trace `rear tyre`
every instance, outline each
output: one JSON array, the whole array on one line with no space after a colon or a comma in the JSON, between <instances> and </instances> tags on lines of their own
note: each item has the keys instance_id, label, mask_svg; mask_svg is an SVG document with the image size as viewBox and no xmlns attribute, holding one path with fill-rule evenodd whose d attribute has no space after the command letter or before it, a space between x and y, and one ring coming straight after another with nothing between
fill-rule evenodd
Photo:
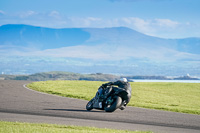
<instances>
[{"instance_id":1,"label":"rear tyre","mask_svg":"<svg viewBox=\"0 0 200 133\"><path fill-rule=\"evenodd\" d=\"M109 106L107 106L103 109L107 112L113 112L114 111L121 106L122 102L122 101L121 97L117 96L114 98L114 99L113 103Z\"/></svg>"},{"instance_id":2,"label":"rear tyre","mask_svg":"<svg viewBox=\"0 0 200 133\"><path fill-rule=\"evenodd\" d=\"M87 103L86 108L88 111L89 111L93 109L93 99L92 99Z\"/></svg>"}]
</instances>

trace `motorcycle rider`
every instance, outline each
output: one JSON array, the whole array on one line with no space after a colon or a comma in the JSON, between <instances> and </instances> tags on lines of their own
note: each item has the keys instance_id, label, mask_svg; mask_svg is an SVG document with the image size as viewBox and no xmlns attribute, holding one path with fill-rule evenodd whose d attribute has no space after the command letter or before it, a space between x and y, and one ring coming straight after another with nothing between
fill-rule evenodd
<instances>
[{"instance_id":1,"label":"motorcycle rider","mask_svg":"<svg viewBox=\"0 0 200 133\"><path fill-rule=\"evenodd\" d=\"M129 102L131 98L131 93L132 89L130 84L127 80L126 78L121 78L120 80L113 82L109 82L101 85L105 88L105 91L107 95L105 95L105 98L107 98L107 97L110 93L112 90L117 91L118 89L121 90L121 89L126 91L127 93L127 97L126 95L124 99L126 100L121 104L123 105L119 108L122 110L124 110L126 106ZM119 87L106 87L109 86L113 86L111 85L117 86Z\"/></svg>"}]
</instances>

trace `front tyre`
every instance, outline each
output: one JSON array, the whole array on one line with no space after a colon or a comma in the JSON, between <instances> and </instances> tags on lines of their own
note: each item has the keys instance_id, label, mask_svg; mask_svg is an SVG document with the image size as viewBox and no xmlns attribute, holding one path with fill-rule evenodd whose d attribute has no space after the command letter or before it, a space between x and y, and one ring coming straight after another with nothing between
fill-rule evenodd
<instances>
[{"instance_id":1,"label":"front tyre","mask_svg":"<svg viewBox=\"0 0 200 133\"><path fill-rule=\"evenodd\" d=\"M88 111L89 111L93 109L93 99L92 99L87 103L86 108Z\"/></svg>"},{"instance_id":2,"label":"front tyre","mask_svg":"<svg viewBox=\"0 0 200 133\"><path fill-rule=\"evenodd\" d=\"M114 111L121 106L122 100L122 98L118 96L117 95L114 99L113 103L109 106L107 106L103 109L107 112L113 112Z\"/></svg>"}]
</instances>

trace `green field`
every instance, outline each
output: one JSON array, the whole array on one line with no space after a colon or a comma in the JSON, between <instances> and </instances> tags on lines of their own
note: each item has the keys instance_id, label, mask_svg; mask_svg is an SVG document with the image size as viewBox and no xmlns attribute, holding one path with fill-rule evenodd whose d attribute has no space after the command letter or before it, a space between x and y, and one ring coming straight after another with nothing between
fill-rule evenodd
<instances>
[{"instance_id":1,"label":"green field","mask_svg":"<svg viewBox=\"0 0 200 133\"><path fill-rule=\"evenodd\" d=\"M0 133L152 133L150 132L145 132L135 131L121 130L117 130L102 128L89 127L73 126L60 125L50 124L40 124L26 123L14 122L10 122L0 121Z\"/></svg>"},{"instance_id":2,"label":"green field","mask_svg":"<svg viewBox=\"0 0 200 133\"><path fill-rule=\"evenodd\" d=\"M171 111L178 112L194 114L196 114L200 115L200 84L198 83L157 83L131 82L132 90L132 97L130 103L127 105L131 106L148 108L155 109ZM106 82L96 81L68 81L64 80L66 81L48 81L34 82L28 85L29 88L39 91L62 96L81 99L89 100L94 97L97 90L99 86Z\"/></svg>"}]
</instances>

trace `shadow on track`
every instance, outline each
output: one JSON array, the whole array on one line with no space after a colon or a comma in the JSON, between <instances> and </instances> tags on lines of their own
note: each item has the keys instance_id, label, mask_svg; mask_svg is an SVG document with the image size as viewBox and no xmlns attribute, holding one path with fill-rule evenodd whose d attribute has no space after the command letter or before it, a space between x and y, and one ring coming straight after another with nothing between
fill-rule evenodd
<instances>
[{"instance_id":1,"label":"shadow on track","mask_svg":"<svg viewBox=\"0 0 200 133\"><path fill-rule=\"evenodd\" d=\"M85 110L73 109L45 109L43 110L48 110L61 111L67 111L80 112L95 112L106 113L104 111L98 110L93 110L89 111Z\"/></svg>"}]
</instances>

